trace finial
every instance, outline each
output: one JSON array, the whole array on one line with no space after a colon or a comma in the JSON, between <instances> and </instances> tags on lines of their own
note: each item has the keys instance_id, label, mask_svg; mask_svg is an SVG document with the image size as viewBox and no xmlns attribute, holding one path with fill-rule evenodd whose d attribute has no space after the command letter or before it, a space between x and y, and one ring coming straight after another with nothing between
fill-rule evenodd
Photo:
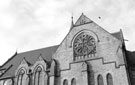
<instances>
[{"instance_id":1,"label":"finial","mask_svg":"<svg viewBox=\"0 0 135 85\"><path fill-rule=\"evenodd\" d=\"M73 14L71 18L72 20L73 23Z\"/></svg>"},{"instance_id":2,"label":"finial","mask_svg":"<svg viewBox=\"0 0 135 85\"><path fill-rule=\"evenodd\" d=\"M73 18L73 14L72 12L71 20L71 24L70 31L72 29L74 25Z\"/></svg>"},{"instance_id":3,"label":"finial","mask_svg":"<svg viewBox=\"0 0 135 85\"><path fill-rule=\"evenodd\" d=\"M73 18L74 20L73 15L72 13L71 21L72 19L71 24L72 28L74 25L74 23Z\"/></svg>"},{"instance_id":4,"label":"finial","mask_svg":"<svg viewBox=\"0 0 135 85\"><path fill-rule=\"evenodd\" d=\"M72 23L73 21L73 12L71 17Z\"/></svg>"},{"instance_id":5,"label":"finial","mask_svg":"<svg viewBox=\"0 0 135 85\"><path fill-rule=\"evenodd\" d=\"M83 16L83 11L82 14Z\"/></svg>"},{"instance_id":6,"label":"finial","mask_svg":"<svg viewBox=\"0 0 135 85\"><path fill-rule=\"evenodd\" d=\"M123 34L122 29L120 29L120 33L122 40L121 38L122 42L124 41L124 37Z\"/></svg>"},{"instance_id":7,"label":"finial","mask_svg":"<svg viewBox=\"0 0 135 85\"><path fill-rule=\"evenodd\" d=\"M16 50L15 54L18 54L17 49Z\"/></svg>"},{"instance_id":8,"label":"finial","mask_svg":"<svg viewBox=\"0 0 135 85\"><path fill-rule=\"evenodd\" d=\"M74 22L73 23L74 16L73 18L73 13L71 18L72 22L72 26Z\"/></svg>"}]
</instances>

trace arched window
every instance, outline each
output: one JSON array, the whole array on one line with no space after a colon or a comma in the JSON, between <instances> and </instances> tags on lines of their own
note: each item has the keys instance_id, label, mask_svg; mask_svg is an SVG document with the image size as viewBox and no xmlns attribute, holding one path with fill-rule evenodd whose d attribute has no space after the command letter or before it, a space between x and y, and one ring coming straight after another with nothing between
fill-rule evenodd
<instances>
[{"instance_id":1,"label":"arched window","mask_svg":"<svg viewBox=\"0 0 135 85\"><path fill-rule=\"evenodd\" d=\"M76 79L74 77L71 81L71 85L76 85Z\"/></svg>"},{"instance_id":2,"label":"arched window","mask_svg":"<svg viewBox=\"0 0 135 85\"><path fill-rule=\"evenodd\" d=\"M63 82L63 85L68 85L68 82L66 78Z\"/></svg>"},{"instance_id":3,"label":"arched window","mask_svg":"<svg viewBox=\"0 0 135 85\"><path fill-rule=\"evenodd\" d=\"M104 85L103 81L103 77L100 75L98 75L97 80L98 85Z\"/></svg>"},{"instance_id":4,"label":"arched window","mask_svg":"<svg viewBox=\"0 0 135 85\"><path fill-rule=\"evenodd\" d=\"M107 85L113 85L113 79L111 74L109 72L106 77L107 79Z\"/></svg>"},{"instance_id":5,"label":"arched window","mask_svg":"<svg viewBox=\"0 0 135 85\"><path fill-rule=\"evenodd\" d=\"M22 82L25 71L23 69L21 70L20 71L18 75L17 85L22 85Z\"/></svg>"},{"instance_id":6,"label":"arched window","mask_svg":"<svg viewBox=\"0 0 135 85\"><path fill-rule=\"evenodd\" d=\"M34 81L35 82L34 85L40 85L40 83L41 77L40 79L41 75L42 68L40 66L38 67L37 68L35 72Z\"/></svg>"}]
</instances>

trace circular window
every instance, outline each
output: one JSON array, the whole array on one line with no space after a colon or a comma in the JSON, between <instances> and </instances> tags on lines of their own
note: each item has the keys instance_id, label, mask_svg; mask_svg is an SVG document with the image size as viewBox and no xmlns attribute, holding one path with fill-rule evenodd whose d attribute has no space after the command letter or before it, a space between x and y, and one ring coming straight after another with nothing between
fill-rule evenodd
<instances>
[{"instance_id":1,"label":"circular window","mask_svg":"<svg viewBox=\"0 0 135 85\"><path fill-rule=\"evenodd\" d=\"M96 43L95 44L95 39L91 36L90 35L85 33L82 33L78 36L77 37L74 42L74 52L76 56L83 56L87 55L91 53L91 54L94 53L95 53Z\"/></svg>"},{"instance_id":2,"label":"circular window","mask_svg":"<svg viewBox=\"0 0 135 85\"><path fill-rule=\"evenodd\" d=\"M22 69L20 72L20 74L24 74L26 72Z\"/></svg>"},{"instance_id":3,"label":"circular window","mask_svg":"<svg viewBox=\"0 0 135 85\"><path fill-rule=\"evenodd\" d=\"M43 69L39 66L37 69L37 71L41 71Z\"/></svg>"}]
</instances>

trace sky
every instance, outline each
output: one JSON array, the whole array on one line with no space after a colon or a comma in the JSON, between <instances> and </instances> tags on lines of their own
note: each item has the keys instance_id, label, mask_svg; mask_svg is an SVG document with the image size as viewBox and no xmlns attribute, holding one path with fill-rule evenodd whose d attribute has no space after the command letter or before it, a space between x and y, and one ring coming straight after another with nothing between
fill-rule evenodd
<instances>
[{"instance_id":1,"label":"sky","mask_svg":"<svg viewBox=\"0 0 135 85\"><path fill-rule=\"evenodd\" d=\"M64 38L69 31L71 24L71 16L75 17L74 18L74 23L78 19L82 12L88 17L106 30L112 33L112 32L116 32L122 29L124 36L124 38L129 41L126 41L126 48L131 51L135 50L135 37L134 39L135 33L135 1L133 0L0 0L0 53L0 65L1 65L17 52L19 53L27 51L41 48L59 44ZM101 19L97 18L101 16Z\"/></svg>"}]
</instances>

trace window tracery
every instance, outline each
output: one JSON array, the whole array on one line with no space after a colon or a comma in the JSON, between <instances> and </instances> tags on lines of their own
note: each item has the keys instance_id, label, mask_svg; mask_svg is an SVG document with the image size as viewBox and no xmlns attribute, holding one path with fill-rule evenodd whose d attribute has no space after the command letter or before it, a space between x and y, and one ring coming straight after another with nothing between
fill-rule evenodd
<instances>
[{"instance_id":1,"label":"window tracery","mask_svg":"<svg viewBox=\"0 0 135 85\"><path fill-rule=\"evenodd\" d=\"M74 41L73 47L74 51L74 55L75 57L82 56L86 56L90 54L95 54L96 52L96 45L94 37L88 34L83 32L84 33L82 33L76 37L76 39Z\"/></svg>"},{"instance_id":2,"label":"window tracery","mask_svg":"<svg viewBox=\"0 0 135 85\"><path fill-rule=\"evenodd\" d=\"M42 68L40 66L38 67L37 68L35 72L35 76L34 81L35 81L34 85L40 85L40 81L41 77L40 79L41 75Z\"/></svg>"},{"instance_id":3,"label":"window tracery","mask_svg":"<svg viewBox=\"0 0 135 85\"><path fill-rule=\"evenodd\" d=\"M25 72L22 68L22 71L21 69L18 75L18 81L17 85L22 85L23 77L25 73Z\"/></svg>"}]
</instances>

